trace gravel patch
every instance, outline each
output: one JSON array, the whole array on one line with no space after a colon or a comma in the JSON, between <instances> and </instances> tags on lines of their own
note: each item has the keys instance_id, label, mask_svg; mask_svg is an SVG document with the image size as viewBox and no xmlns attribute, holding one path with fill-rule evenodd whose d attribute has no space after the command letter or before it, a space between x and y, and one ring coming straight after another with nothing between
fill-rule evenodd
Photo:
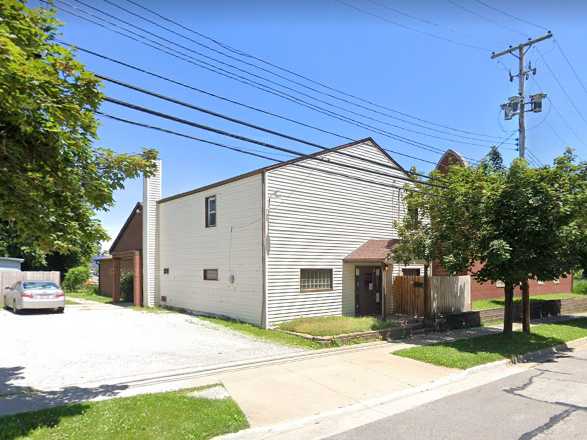
<instances>
[{"instance_id":1,"label":"gravel patch","mask_svg":"<svg viewBox=\"0 0 587 440\"><path fill-rule=\"evenodd\" d=\"M2 342L2 355L0 359L0 395L3 390L12 392L26 386L41 390L55 390L67 387L84 387L89 383L106 385L128 381L147 375L172 374L184 369L194 369L273 356L278 356L300 352L305 350L262 341L226 329L194 317L177 313L145 313L110 305L101 305L94 307L68 306L64 314L28 313L19 316L5 310L0 310L0 335Z\"/></svg>"}]
</instances>

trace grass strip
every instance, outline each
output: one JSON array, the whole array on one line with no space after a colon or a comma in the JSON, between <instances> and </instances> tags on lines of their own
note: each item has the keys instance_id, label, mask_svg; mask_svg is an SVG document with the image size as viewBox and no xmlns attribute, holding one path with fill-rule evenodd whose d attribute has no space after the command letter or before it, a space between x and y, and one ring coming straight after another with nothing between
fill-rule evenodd
<instances>
[{"instance_id":1,"label":"grass strip","mask_svg":"<svg viewBox=\"0 0 587 440\"><path fill-rule=\"evenodd\" d=\"M472 309L476 311L500 308L503 308L505 301L503 297L498 298L480 299L472 301ZM531 301L561 300L566 299L585 299L587 296L583 294L569 293L554 293L550 294L535 295L531 296ZM513 301L520 302L521 298L518 297Z\"/></svg>"},{"instance_id":2,"label":"grass strip","mask_svg":"<svg viewBox=\"0 0 587 440\"><path fill-rule=\"evenodd\" d=\"M0 439L63 440L109 440L114 439L137 440L206 440L219 435L237 431L248 427L248 423L243 413L232 399L210 400L188 396L188 391L153 394L99 401L69 404L43 410L0 417Z\"/></svg>"},{"instance_id":3,"label":"grass strip","mask_svg":"<svg viewBox=\"0 0 587 440\"><path fill-rule=\"evenodd\" d=\"M398 324L391 321L383 321L373 317L354 317L332 316L321 317L301 318L279 324L277 327L283 330L306 334L314 336L336 336L346 334L386 329Z\"/></svg>"},{"instance_id":4,"label":"grass strip","mask_svg":"<svg viewBox=\"0 0 587 440\"><path fill-rule=\"evenodd\" d=\"M325 348L325 346L317 342L313 341L297 336L288 334L274 330L261 328L247 323L232 320L213 317L201 317L199 318L214 324L220 325L235 331L266 341L284 345L304 348L309 349L316 349Z\"/></svg>"},{"instance_id":5,"label":"grass strip","mask_svg":"<svg viewBox=\"0 0 587 440\"><path fill-rule=\"evenodd\" d=\"M65 298L69 297L76 298L93 301L108 304L112 304L112 298L107 296L102 296L90 291L83 290L81 291L77 291L65 292Z\"/></svg>"},{"instance_id":6,"label":"grass strip","mask_svg":"<svg viewBox=\"0 0 587 440\"><path fill-rule=\"evenodd\" d=\"M500 334L485 335L471 338L404 349L393 353L395 355L413 359L444 367L464 369L487 363L505 359L561 344L587 336L587 317L573 320L549 324L541 324L533 326L531 335L520 332L514 332L510 338Z\"/></svg>"}]
</instances>

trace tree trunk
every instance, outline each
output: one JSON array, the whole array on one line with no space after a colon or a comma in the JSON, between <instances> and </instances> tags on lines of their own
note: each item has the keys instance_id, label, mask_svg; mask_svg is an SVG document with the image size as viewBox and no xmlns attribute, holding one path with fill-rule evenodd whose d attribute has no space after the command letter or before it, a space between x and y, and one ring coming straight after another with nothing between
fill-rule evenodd
<instances>
[{"instance_id":1,"label":"tree trunk","mask_svg":"<svg viewBox=\"0 0 587 440\"><path fill-rule=\"evenodd\" d=\"M521 286L522 296L522 315L523 333L530 333L530 317L531 319L530 303L529 284L527 279L522 282Z\"/></svg>"},{"instance_id":2,"label":"tree trunk","mask_svg":"<svg viewBox=\"0 0 587 440\"><path fill-rule=\"evenodd\" d=\"M430 323L432 319L431 308L431 300L430 295L429 282L428 271L429 265L425 264L424 267L423 281L424 287L423 285L424 295L424 314L425 322Z\"/></svg>"},{"instance_id":3,"label":"tree trunk","mask_svg":"<svg viewBox=\"0 0 587 440\"><path fill-rule=\"evenodd\" d=\"M514 289L513 284L509 282L505 284L504 290L505 296L504 317L504 321L503 334L507 336L511 336L513 331L513 303Z\"/></svg>"}]
</instances>

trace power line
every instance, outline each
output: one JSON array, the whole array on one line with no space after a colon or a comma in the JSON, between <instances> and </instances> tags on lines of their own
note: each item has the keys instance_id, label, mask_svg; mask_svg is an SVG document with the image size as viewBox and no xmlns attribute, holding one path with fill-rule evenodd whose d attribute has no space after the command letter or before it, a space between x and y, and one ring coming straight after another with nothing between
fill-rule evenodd
<instances>
[{"instance_id":1,"label":"power line","mask_svg":"<svg viewBox=\"0 0 587 440\"><path fill-rule=\"evenodd\" d=\"M543 163L534 152L530 151L531 150L527 148L527 152L528 152L530 156L534 161L537 166L540 167L544 165Z\"/></svg>"},{"instance_id":2,"label":"power line","mask_svg":"<svg viewBox=\"0 0 587 440\"><path fill-rule=\"evenodd\" d=\"M476 1L482 5L488 8L507 16L516 20L524 23L538 28L545 31L549 31L549 29L543 26L534 23L522 18L516 16L505 11L495 7L483 1L479 0L474 0Z\"/></svg>"},{"instance_id":3,"label":"power line","mask_svg":"<svg viewBox=\"0 0 587 440\"><path fill-rule=\"evenodd\" d=\"M155 92L145 89L141 87L99 74L95 74L96 77L114 84L163 100L203 113L226 120L230 122L244 126L306 145L323 150L329 150L330 148L304 139L270 129L254 124L205 108L198 106ZM356 159L360 161L369 163L375 165L393 169L427 178L430 176L407 171L397 167L393 167L388 164L350 154L346 152L336 151L335 153Z\"/></svg>"},{"instance_id":4,"label":"power line","mask_svg":"<svg viewBox=\"0 0 587 440\"><path fill-rule=\"evenodd\" d=\"M297 155L304 158L318 161L354 170L378 175L395 179L407 181L412 183L415 181L408 177L393 175L370 169L360 167L346 163L336 162L297 151L289 148L278 146L274 144L258 140L192 121L181 118L142 106L106 96L104 101L154 116L169 120L178 123L218 134L224 136L283 152ZM419 182L423 185L434 187L441 187L427 182Z\"/></svg>"},{"instance_id":5,"label":"power line","mask_svg":"<svg viewBox=\"0 0 587 440\"><path fill-rule=\"evenodd\" d=\"M356 95L351 94L339 89L335 88L324 83L298 73L294 71L280 66L246 52L234 48L220 41L195 30L165 16L133 0L124 0L127 2L157 17L182 29L209 41L228 51L240 56L255 60L269 66L324 88L384 110L397 114L435 126L462 133L491 138L496 138L496 136L464 130L433 122L374 102Z\"/></svg>"},{"instance_id":6,"label":"power line","mask_svg":"<svg viewBox=\"0 0 587 440\"><path fill-rule=\"evenodd\" d=\"M61 44L118 64L143 73L169 82L206 95L268 115L275 117L309 128L352 142L354 138L330 131L296 120L256 107L248 105L232 99L227 98L193 86L153 72L107 56L63 41L56 40ZM416 160L431 164L436 166L436 162L431 161L415 156L410 155L397 151L386 148L383 148L385 151Z\"/></svg>"},{"instance_id":7,"label":"power line","mask_svg":"<svg viewBox=\"0 0 587 440\"><path fill-rule=\"evenodd\" d=\"M535 48L549 71L575 110L584 122L587 124L587 120L563 85L554 71L538 47ZM549 32L548 28L525 19L521 18L499 8L493 6L481 0L474 0L478 3L488 8L521 22ZM562 49L562 48L555 38L554 40L555 44L567 62L574 74L576 78L586 93L587 93L587 88L576 71L574 67ZM562 114L559 113L562 119Z\"/></svg>"},{"instance_id":8,"label":"power line","mask_svg":"<svg viewBox=\"0 0 587 440\"><path fill-rule=\"evenodd\" d=\"M274 81L206 55L142 28L85 3L81 0L73 0L79 3L106 16L119 21L133 28L159 39L231 68L280 87L339 110L341 110L362 118L398 129L425 136L455 143L459 143L479 147L487 147L479 144L480 141L487 142L486 140L450 133L413 123L369 108L361 105L355 104L347 100L341 100L347 103L390 118L395 119L421 127L425 129L460 137L476 141L477 142L471 142L434 135L387 122L340 106L300 91L283 84ZM218 67L180 52L161 43L157 42L115 23L107 22L113 25L144 39L180 54L191 58L214 68L218 69ZM275 92L281 93L293 97L283 91L274 89L258 82L252 81L254 83L268 88ZM87 14L96 17L92 14L73 6L75 8ZM65 0L57 0L59 3L68 4ZM328 94L328 96L339 99L333 95ZM251 81L248 77L246 80ZM300 98L294 97L295 100ZM307 101L302 101L308 104Z\"/></svg>"},{"instance_id":9,"label":"power line","mask_svg":"<svg viewBox=\"0 0 587 440\"><path fill-rule=\"evenodd\" d=\"M511 28L508 26L504 25L496 20L479 13L462 5L454 0L446 0L455 7L468 13L472 15L482 19L495 25L496 26L514 33L519 34L527 36L516 29Z\"/></svg>"},{"instance_id":10,"label":"power line","mask_svg":"<svg viewBox=\"0 0 587 440\"><path fill-rule=\"evenodd\" d=\"M430 37L457 45L477 50L490 52L489 49L479 46L454 40L453 39L415 28L395 21L390 19L389 18L361 8L354 5L343 0L335 0L339 3L358 12L377 18L395 26Z\"/></svg>"},{"instance_id":11,"label":"power line","mask_svg":"<svg viewBox=\"0 0 587 440\"><path fill-rule=\"evenodd\" d=\"M106 12L100 9L87 4L82 0L73 0L99 13L116 20L124 24L163 41L171 44L205 58L261 80L334 108L347 112L354 115L398 129L430 137L452 142L466 144L476 146L480 146L478 142L487 142L487 140L449 133L399 118L338 97L334 95L322 92L316 89L297 82L295 83L307 88L318 93L343 102L389 118L397 120L423 128L427 130L438 132L477 141L476 143L438 136L390 123L346 108L332 103L308 94L299 90L238 67L232 64L224 62L171 40ZM143 17L120 6L114 4L108 0L103 0L109 4L112 4L118 8L136 17L140 18L166 30L201 45L203 44L194 40L157 23ZM109 22L109 23L121 28L126 31L157 44L172 50L176 50L157 42L149 39L143 35L138 34L123 27ZM261 69L276 75L289 81L291 80L267 70L268 69ZM60 3L68 5L67 1L63 0L56 0ZM223 55L241 62L243 62L233 57L225 54ZM216 52L220 52L205 45L203 46ZM254 67L256 66L250 63L245 63ZM82 10L84 12L92 16L92 14ZM190 55L183 54L185 57ZM481 147L488 147L484 145Z\"/></svg>"},{"instance_id":12,"label":"power line","mask_svg":"<svg viewBox=\"0 0 587 440\"><path fill-rule=\"evenodd\" d=\"M257 154L248 150L231 146L201 138L196 137L172 130L119 117L99 111L96 113L117 121L132 125L162 132L208 144L214 145L220 148L228 149L240 153L268 160L278 164L287 163L278 159L262 154ZM292 162L290 165L299 167L327 174L334 175L354 180L379 186L412 192L423 192L406 186L400 186L383 182L379 182L348 174L322 168L316 168L295 162ZM318 160L318 157L307 156L308 159ZM417 182L412 180L411 183L423 184L423 182ZM332 163L330 161L325 162Z\"/></svg>"},{"instance_id":13,"label":"power line","mask_svg":"<svg viewBox=\"0 0 587 440\"><path fill-rule=\"evenodd\" d=\"M141 15L127 9L109 0L102 0L105 2L137 18L139 18L164 30L198 45L228 58L247 65L256 68L319 94L345 103L386 117L429 130L473 140L486 142L486 140L467 136L458 135L435 129L400 118L388 114L348 100L332 94L324 92L300 82L274 72L272 70L264 68L253 63L247 62L218 50L182 34ZM396 128L403 129L417 133L424 134L420 132L399 126L393 126ZM104 12L88 5L81 0L74 0L98 11ZM442 138L445 140L455 141L452 139ZM141 28L143 32L147 31ZM180 47L184 47L175 43ZM286 87L284 86L280 84L281 87ZM117 18L123 22L120 18Z\"/></svg>"},{"instance_id":14,"label":"power line","mask_svg":"<svg viewBox=\"0 0 587 440\"><path fill-rule=\"evenodd\" d=\"M109 30L130 39L199 67L230 78L255 88L280 97L317 112L352 125L368 130L370 130L383 136L429 151L435 152L440 155L444 154L443 150L425 143L401 136L381 128L368 124L308 102L279 90L227 71L212 65L204 61L193 61L193 56L191 60L183 57L190 56L182 53L129 30L126 31L143 38L139 39L111 28L103 24L60 7L65 12ZM472 162L478 162L477 159L462 155ZM379 120L359 114L358 115L374 121L379 121ZM154 42L156 46L142 40L144 39ZM115 26L124 29L122 26L109 22ZM338 106L326 102L329 106L338 107ZM172 51L161 49L160 45ZM355 113L349 110L342 109L348 112ZM39 0L43 2L48 3L46 0ZM62 0L56 0L59 2L64 3ZM93 16L93 14L84 12Z\"/></svg>"},{"instance_id":15,"label":"power line","mask_svg":"<svg viewBox=\"0 0 587 440\"><path fill-rule=\"evenodd\" d=\"M297 98L280 91L271 88L251 81L246 78L236 75L219 68L211 68L191 60L175 54L123 33L109 28L103 24L65 9L61 8L62 11L92 23L116 33L162 52L170 55L199 67L230 78L271 94L275 94L300 105L351 125L359 127L377 133L381 135L400 142L441 155L445 153L443 150L425 143L401 136L388 131L320 107ZM462 155L472 162L478 162L477 159Z\"/></svg>"},{"instance_id":16,"label":"power line","mask_svg":"<svg viewBox=\"0 0 587 440\"><path fill-rule=\"evenodd\" d=\"M577 72L575 68L566 54L563 50L561 46L558 42L556 38L555 37L554 42L563 57L572 71L575 77L587 95L587 88L585 84Z\"/></svg>"},{"instance_id":17,"label":"power line","mask_svg":"<svg viewBox=\"0 0 587 440\"><path fill-rule=\"evenodd\" d=\"M547 68L571 104L577 113L587 125L587 120L576 104L575 102L562 83L543 55L541 51L537 48L536 49L544 62Z\"/></svg>"}]
</instances>

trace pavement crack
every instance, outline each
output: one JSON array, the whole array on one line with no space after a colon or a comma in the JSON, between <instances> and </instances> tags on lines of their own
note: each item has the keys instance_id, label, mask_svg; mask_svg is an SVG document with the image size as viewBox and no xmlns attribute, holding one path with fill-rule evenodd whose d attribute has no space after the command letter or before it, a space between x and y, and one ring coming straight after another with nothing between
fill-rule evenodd
<instances>
[{"instance_id":1,"label":"pavement crack","mask_svg":"<svg viewBox=\"0 0 587 440\"><path fill-rule=\"evenodd\" d=\"M541 434L547 431L568 417L577 410L573 408L568 408L560 413L556 414L549 418L548 422L538 427L531 431L527 432L520 436L519 440L528 440L532 439Z\"/></svg>"}]
</instances>

